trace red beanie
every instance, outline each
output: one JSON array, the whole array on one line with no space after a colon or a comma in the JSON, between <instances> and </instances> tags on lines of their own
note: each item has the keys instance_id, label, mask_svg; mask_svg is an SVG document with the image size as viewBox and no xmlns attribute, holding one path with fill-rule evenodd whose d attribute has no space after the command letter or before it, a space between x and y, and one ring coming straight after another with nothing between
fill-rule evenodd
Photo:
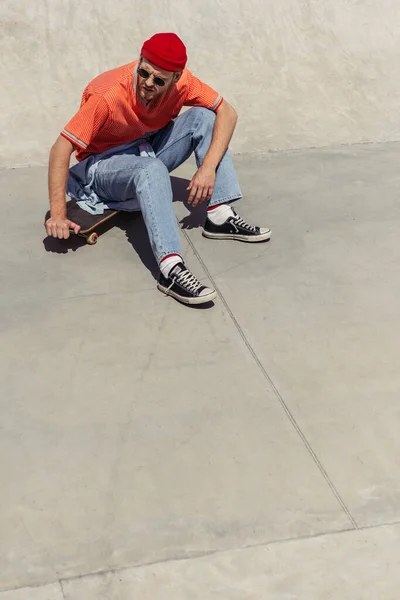
<instances>
[{"instance_id":1,"label":"red beanie","mask_svg":"<svg viewBox=\"0 0 400 600\"><path fill-rule=\"evenodd\" d=\"M181 39L175 33L158 33L153 36L143 44L141 52L142 56L158 67L164 70L176 72L181 72L185 67L187 60L186 48Z\"/></svg>"}]
</instances>

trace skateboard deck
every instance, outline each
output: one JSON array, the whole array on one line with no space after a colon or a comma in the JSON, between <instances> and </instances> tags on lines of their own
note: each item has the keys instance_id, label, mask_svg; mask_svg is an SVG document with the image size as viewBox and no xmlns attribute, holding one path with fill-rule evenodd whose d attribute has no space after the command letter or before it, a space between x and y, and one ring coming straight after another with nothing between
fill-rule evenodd
<instances>
[{"instance_id":1,"label":"skateboard deck","mask_svg":"<svg viewBox=\"0 0 400 600\"><path fill-rule=\"evenodd\" d=\"M67 202L67 218L81 227L77 235L86 239L86 242L91 245L95 244L98 239L100 231L104 228L104 224L120 212L119 211L108 209L104 210L104 214L93 215L82 209L78 205L74 199ZM46 216L46 221L50 216L49 210ZM69 232L75 235L74 231L71 228Z\"/></svg>"}]
</instances>

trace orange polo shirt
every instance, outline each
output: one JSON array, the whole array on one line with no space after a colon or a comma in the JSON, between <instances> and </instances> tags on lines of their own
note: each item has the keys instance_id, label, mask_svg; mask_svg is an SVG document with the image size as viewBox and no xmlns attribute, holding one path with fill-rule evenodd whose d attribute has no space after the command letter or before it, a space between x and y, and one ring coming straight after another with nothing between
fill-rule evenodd
<instances>
[{"instance_id":1,"label":"orange polo shirt","mask_svg":"<svg viewBox=\"0 0 400 600\"><path fill-rule=\"evenodd\" d=\"M154 132L166 126L170 121L178 116L183 106L200 106L216 111L224 100L217 92L194 76L189 70L185 69L179 81L166 92L146 105L136 92L137 70L138 60L99 75L86 87L83 93L80 109L60 133L77 148L76 156L79 162L94 153L98 153L143 137L147 133Z\"/></svg>"}]
</instances>

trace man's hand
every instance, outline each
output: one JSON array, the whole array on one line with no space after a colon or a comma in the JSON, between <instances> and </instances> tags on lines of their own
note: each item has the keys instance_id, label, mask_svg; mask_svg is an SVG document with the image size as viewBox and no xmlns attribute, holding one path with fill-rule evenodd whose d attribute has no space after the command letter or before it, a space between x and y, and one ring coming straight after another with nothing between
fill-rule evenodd
<instances>
[{"instance_id":1,"label":"man's hand","mask_svg":"<svg viewBox=\"0 0 400 600\"><path fill-rule=\"evenodd\" d=\"M203 163L203 164L197 171L193 177L187 189L191 191L187 202L195 207L200 203L210 199L212 195L216 177L216 169L208 166Z\"/></svg>"},{"instance_id":2,"label":"man's hand","mask_svg":"<svg viewBox=\"0 0 400 600\"><path fill-rule=\"evenodd\" d=\"M70 229L72 229L76 235L80 231L80 226L66 218L55 218L51 217L45 222L45 227L48 235L60 239L68 239L70 235Z\"/></svg>"}]
</instances>

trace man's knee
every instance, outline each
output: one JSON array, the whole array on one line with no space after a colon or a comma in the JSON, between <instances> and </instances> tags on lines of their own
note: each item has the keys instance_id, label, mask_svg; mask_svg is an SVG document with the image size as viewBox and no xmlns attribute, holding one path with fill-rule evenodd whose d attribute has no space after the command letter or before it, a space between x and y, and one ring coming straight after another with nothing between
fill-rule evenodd
<instances>
[{"instance_id":1,"label":"man's knee","mask_svg":"<svg viewBox=\"0 0 400 600\"><path fill-rule=\"evenodd\" d=\"M169 177L169 173L167 168L162 161L156 158L148 157L140 157L139 162L140 167L149 174L150 177L154 178Z\"/></svg>"},{"instance_id":2,"label":"man's knee","mask_svg":"<svg viewBox=\"0 0 400 600\"><path fill-rule=\"evenodd\" d=\"M199 125L207 127L213 128L215 123L216 115L212 110L202 107L194 107L190 109L191 115L195 118Z\"/></svg>"}]
</instances>

